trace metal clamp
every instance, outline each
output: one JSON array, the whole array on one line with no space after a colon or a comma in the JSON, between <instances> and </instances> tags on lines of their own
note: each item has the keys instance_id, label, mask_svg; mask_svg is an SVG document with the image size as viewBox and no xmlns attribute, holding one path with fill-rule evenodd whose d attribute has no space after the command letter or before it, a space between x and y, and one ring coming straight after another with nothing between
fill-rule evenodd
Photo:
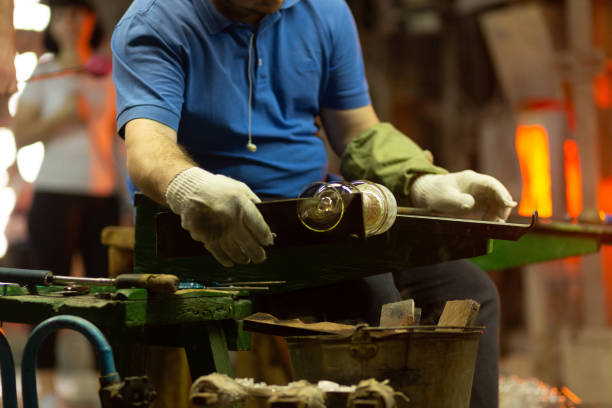
<instances>
[{"instance_id":1,"label":"metal clamp","mask_svg":"<svg viewBox=\"0 0 612 408\"><path fill-rule=\"evenodd\" d=\"M111 384L102 388L99 392L101 404L103 408L149 408L156 397L156 393L146 377L127 377L123 382Z\"/></svg>"},{"instance_id":2,"label":"metal clamp","mask_svg":"<svg viewBox=\"0 0 612 408\"><path fill-rule=\"evenodd\" d=\"M365 325L359 325L355 330L351 338L351 343L349 347L350 353L353 358L360 360L367 360L373 358L378 352L378 346L372 342L372 338L367 330L364 330L369 326Z\"/></svg>"}]
</instances>

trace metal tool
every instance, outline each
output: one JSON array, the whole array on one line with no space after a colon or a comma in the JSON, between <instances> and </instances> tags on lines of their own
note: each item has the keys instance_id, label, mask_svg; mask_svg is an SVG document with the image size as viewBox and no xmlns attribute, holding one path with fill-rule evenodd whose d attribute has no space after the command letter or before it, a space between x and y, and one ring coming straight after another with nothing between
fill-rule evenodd
<instances>
[{"instance_id":1,"label":"metal tool","mask_svg":"<svg viewBox=\"0 0 612 408\"><path fill-rule=\"evenodd\" d=\"M179 290L187 290L191 289L204 290L206 289L222 291L254 291L259 290L263 291L271 289L267 286L246 286L242 285L238 286L234 285L208 286L200 282L195 281L191 280L181 281L179 285Z\"/></svg>"},{"instance_id":2,"label":"metal tool","mask_svg":"<svg viewBox=\"0 0 612 408\"><path fill-rule=\"evenodd\" d=\"M399 212L392 230L417 234L443 237L451 235L459 237L481 237L484 239L496 239L516 241L536 225L538 218L537 211L533 213L529 224L522 224L457 218L426 215L406 215Z\"/></svg>"},{"instance_id":3,"label":"metal tool","mask_svg":"<svg viewBox=\"0 0 612 408\"><path fill-rule=\"evenodd\" d=\"M206 289L228 291L263 291L271 289L268 285L284 284L287 281L234 281L214 282L202 281L191 279L180 281L179 289Z\"/></svg>"},{"instance_id":4,"label":"metal tool","mask_svg":"<svg viewBox=\"0 0 612 408\"><path fill-rule=\"evenodd\" d=\"M224 286L250 285L254 286L257 285L264 285L285 284L286 282L287 281L282 281L278 280L280 281L245 281L235 282L231 281L221 282L215 282L213 283L213 287L218 285L219 287Z\"/></svg>"},{"instance_id":5,"label":"metal tool","mask_svg":"<svg viewBox=\"0 0 612 408\"><path fill-rule=\"evenodd\" d=\"M271 289L267 286L218 286L213 286L211 287L205 287L204 289L216 290L233 291L239 291L243 290L248 291L256 291L258 290L263 291Z\"/></svg>"},{"instance_id":6,"label":"metal tool","mask_svg":"<svg viewBox=\"0 0 612 408\"><path fill-rule=\"evenodd\" d=\"M0 268L0 282L16 283L22 285L41 285L45 286L58 285L64 285L113 286L119 289L126 288L142 288L154 293L174 293L178 289L179 283L178 277L174 275L164 274L124 274L120 275L115 278L98 278L78 277L54 275L52 271L8 268Z\"/></svg>"}]
</instances>

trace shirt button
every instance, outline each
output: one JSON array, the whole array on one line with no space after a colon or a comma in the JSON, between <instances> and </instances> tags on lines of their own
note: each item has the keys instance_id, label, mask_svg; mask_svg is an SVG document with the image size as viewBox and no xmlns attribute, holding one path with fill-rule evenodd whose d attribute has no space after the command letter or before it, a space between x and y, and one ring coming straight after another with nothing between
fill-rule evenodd
<instances>
[{"instance_id":1,"label":"shirt button","mask_svg":"<svg viewBox=\"0 0 612 408\"><path fill-rule=\"evenodd\" d=\"M261 58L259 58L258 62L258 66L262 66L263 64L263 59Z\"/></svg>"}]
</instances>

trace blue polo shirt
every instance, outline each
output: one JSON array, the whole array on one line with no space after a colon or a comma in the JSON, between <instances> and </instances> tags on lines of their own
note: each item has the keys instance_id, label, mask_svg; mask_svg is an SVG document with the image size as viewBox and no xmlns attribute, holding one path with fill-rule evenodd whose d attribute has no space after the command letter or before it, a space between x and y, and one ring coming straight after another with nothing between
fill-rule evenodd
<instances>
[{"instance_id":1,"label":"blue polo shirt","mask_svg":"<svg viewBox=\"0 0 612 408\"><path fill-rule=\"evenodd\" d=\"M176 130L179 142L203 169L244 181L257 194L294 197L309 183L324 179L326 174L326 152L322 141L315 134L314 118L322 108L347 109L367 106L370 102L356 26L345 0L286 0L281 10L264 18L258 27L232 21L219 12L211 0L135 0L116 28L113 36L114 76L117 94L118 127L121 134L126 123L135 118L146 118L158 121ZM257 152L246 150L249 127Z\"/></svg>"}]
</instances>

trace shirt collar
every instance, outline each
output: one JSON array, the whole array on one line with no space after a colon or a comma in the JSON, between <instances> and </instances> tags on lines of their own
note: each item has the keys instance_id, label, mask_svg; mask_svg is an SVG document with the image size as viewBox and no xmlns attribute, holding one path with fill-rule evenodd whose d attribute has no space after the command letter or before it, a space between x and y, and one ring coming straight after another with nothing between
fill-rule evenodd
<instances>
[{"instance_id":1,"label":"shirt collar","mask_svg":"<svg viewBox=\"0 0 612 408\"><path fill-rule=\"evenodd\" d=\"M285 0L283 6L282 5L281 9L286 9L291 7L296 4L299 0Z\"/></svg>"},{"instance_id":2,"label":"shirt collar","mask_svg":"<svg viewBox=\"0 0 612 408\"><path fill-rule=\"evenodd\" d=\"M209 34L214 35L219 33L231 25L235 22L224 15L216 8L211 0L199 0L202 7L198 8L198 12L205 27L209 33ZM301 0L285 0L280 10L288 9Z\"/></svg>"}]
</instances>

